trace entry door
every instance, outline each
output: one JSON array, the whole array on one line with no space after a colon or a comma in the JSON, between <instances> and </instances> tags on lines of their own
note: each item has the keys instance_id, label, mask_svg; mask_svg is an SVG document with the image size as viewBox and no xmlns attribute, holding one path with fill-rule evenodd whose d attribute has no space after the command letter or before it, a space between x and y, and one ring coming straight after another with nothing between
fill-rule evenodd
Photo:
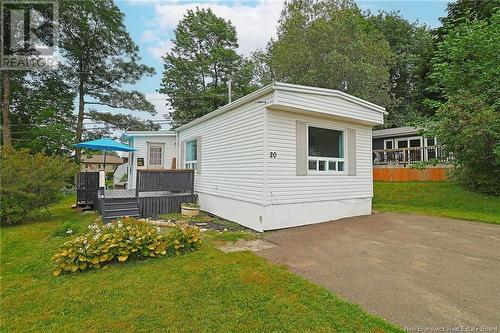
<instances>
[{"instance_id":1,"label":"entry door","mask_svg":"<svg viewBox=\"0 0 500 333\"><path fill-rule=\"evenodd\" d=\"M148 168L156 168L160 169L163 168L163 145L161 144L148 144Z\"/></svg>"}]
</instances>

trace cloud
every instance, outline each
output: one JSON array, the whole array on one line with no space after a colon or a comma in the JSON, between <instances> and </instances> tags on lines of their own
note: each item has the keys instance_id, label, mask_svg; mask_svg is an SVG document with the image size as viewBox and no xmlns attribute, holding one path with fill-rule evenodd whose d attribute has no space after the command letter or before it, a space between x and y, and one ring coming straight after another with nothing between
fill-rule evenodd
<instances>
[{"instance_id":1,"label":"cloud","mask_svg":"<svg viewBox=\"0 0 500 333\"><path fill-rule=\"evenodd\" d=\"M152 30L145 30L142 35L141 37L141 41L147 43L149 43L158 40L159 38L156 31Z\"/></svg>"},{"instance_id":2,"label":"cloud","mask_svg":"<svg viewBox=\"0 0 500 333\"><path fill-rule=\"evenodd\" d=\"M170 40L160 40L162 41L157 41L154 46L151 46L147 48L149 53L155 57L156 58L160 58L170 51L173 46L173 42Z\"/></svg>"},{"instance_id":3,"label":"cloud","mask_svg":"<svg viewBox=\"0 0 500 333\"><path fill-rule=\"evenodd\" d=\"M157 35L163 35L172 36L173 31L188 9L203 8L211 8L216 15L231 21L236 28L238 37L239 47L238 52L248 56L253 50L265 48L269 40L276 34L276 30L280 13L283 6L283 1L277 0L258 0L255 5L239 2L232 3L228 2L190 2L186 3L166 2L167 3L159 2L153 3L155 11L154 23L158 30ZM172 46L170 38L168 39L163 38L154 45L148 48L149 52L156 58L163 56Z\"/></svg>"}]
</instances>

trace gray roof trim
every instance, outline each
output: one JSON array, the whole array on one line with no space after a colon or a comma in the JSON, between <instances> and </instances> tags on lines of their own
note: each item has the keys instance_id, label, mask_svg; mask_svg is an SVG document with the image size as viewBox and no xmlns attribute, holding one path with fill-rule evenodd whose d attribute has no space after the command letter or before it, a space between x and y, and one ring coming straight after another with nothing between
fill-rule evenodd
<instances>
[{"instance_id":1,"label":"gray roof trim","mask_svg":"<svg viewBox=\"0 0 500 333\"><path fill-rule=\"evenodd\" d=\"M135 137L146 137L167 136L175 136L176 132L172 130L160 130L156 131L129 131L125 132L121 135L120 140L125 141L129 141L130 138Z\"/></svg>"},{"instance_id":2,"label":"gray roof trim","mask_svg":"<svg viewBox=\"0 0 500 333\"><path fill-rule=\"evenodd\" d=\"M418 128L407 126L404 127L390 128L389 129L375 130L371 133L373 138L388 137L398 136L411 135L419 134L420 130Z\"/></svg>"}]
</instances>

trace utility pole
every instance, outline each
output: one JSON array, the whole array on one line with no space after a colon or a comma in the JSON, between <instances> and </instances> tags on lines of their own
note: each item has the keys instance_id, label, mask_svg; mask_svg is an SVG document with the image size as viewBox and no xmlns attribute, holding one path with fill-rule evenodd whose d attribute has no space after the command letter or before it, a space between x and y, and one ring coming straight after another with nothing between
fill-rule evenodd
<instances>
[{"instance_id":1,"label":"utility pole","mask_svg":"<svg viewBox=\"0 0 500 333\"><path fill-rule=\"evenodd\" d=\"M232 81L230 78L228 81L228 103L231 103L232 99Z\"/></svg>"},{"instance_id":2,"label":"utility pole","mask_svg":"<svg viewBox=\"0 0 500 333\"><path fill-rule=\"evenodd\" d=\"M3 79L3 92L2 113L3 119L2 128L3 144L4 148L11 148L11 139L10 122L9 118L10 94L10 73L6 70L4 70L2 75Z\"/></svg>"}]
</instances>

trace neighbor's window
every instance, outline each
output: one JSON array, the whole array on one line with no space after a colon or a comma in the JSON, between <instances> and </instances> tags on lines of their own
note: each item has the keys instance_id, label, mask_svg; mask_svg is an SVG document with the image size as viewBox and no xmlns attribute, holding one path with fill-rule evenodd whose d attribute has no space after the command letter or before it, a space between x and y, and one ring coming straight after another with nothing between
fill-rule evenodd
<instances>
[{"instance_id":1,"label":"neighbor's window","mask_svg":"<svg viewBox=\"0 0 500 333\"><path fill-rule=\"evenodd\" d=\"M308 126L308 170L320 172L328 172L332 173L337 172L345 172L346 170L345 163L344 140L345 131Z\"/></svg>"},{"instance_id":2,"label":"neighbor's window","mask_svg":"<svg viewBox=\"0 0 500 333\"><path fill-rule=\"evenodd\" d=\"M185 168L187 169L191 169L196 170L197 168L197 140L192 140L187 142L186 141L185 154Z\"/></svg>"},{"instance_id":3,"label":"neighbor's window","mask_svg":"<svg viewBox=\"0 0 500 333\"><path fill-rule=\"evenodd\" d=\"M150 145L149 148L149 166L157 167L161 167L162 165L162 146L160 145Z\"/></svg>"}]
</instances>

